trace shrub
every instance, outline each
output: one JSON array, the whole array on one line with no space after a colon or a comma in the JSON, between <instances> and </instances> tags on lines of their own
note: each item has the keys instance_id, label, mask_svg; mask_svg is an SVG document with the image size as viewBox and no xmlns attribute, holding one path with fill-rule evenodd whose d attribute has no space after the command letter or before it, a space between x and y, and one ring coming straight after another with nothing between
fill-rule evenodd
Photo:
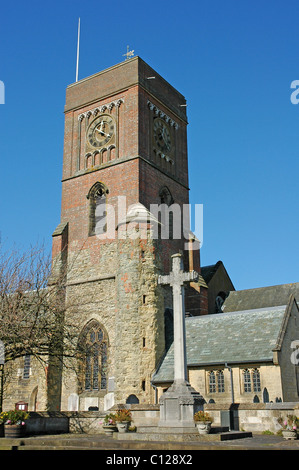
<instances>
[{"instance_id":1,"label":"shrub","mask_svg":"<svg viewBox=\"0 0 299 470\"><path fill-rule=\"evenodd\" d=\"M281 418L283 417L278 418L278 422L282 427L283 430L296 430L298 426L298 418L294 415L287 415L286 418Z\"/></svg>"},{"instance_id":2,"label":"shrub","mask_svg":"<svg viewBox=\"0 0 299 470\"><path fill-rule=\"evenodd\" d=\"M132 416L130 411L126 409L118 409L115 414L115 418L116 422L119 422L128 421L128 422L132 420Z\"/></svg>"},{"instance_id":3,"label":"shrub","mask_svg":"<svg viewBox=\"0 0 299 470\"><path fill-rule=\"evenodd\" d=\"M116 424L115 414L111 413L109 414L107 414L104 419L104 422L100 424L108 425L111 425L112 426Z\"/></svg>"},{"instance_id":4,"label":"shrub","mask_svg":"<svg viewBox=\"0 0 299 470\"><path fill-rule=\"evenodd\" d=\"M11 425L20 424L25 425L24 421L29 418L29 413L26 412L21 410L11 410L6 412L2 412L0 415L0 423L3 423L7 425Z\"/></svg>"},{"instance_id":5,"label":"shrub","mask_svg":"<svg viewBox=\"0 0 299 470\"><path fill-rule=\"evenodd\" d=\"M211 422L211 424L214 420L212 416L211 416L206 412L202 411L198 411L198 412L194 414L194 421L197 422Z\"/></svg>"}]
</instances>

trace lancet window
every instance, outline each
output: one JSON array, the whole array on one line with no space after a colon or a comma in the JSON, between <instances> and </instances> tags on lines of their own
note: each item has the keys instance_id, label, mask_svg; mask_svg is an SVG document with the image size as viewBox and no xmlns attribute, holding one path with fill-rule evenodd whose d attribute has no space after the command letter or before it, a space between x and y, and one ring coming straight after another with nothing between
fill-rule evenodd
<instances>
[{"instance_id":1,"label":"lancet window","mask_svg":"<svg viewBox=\"0 0 299 470\"><path fill-rule=\"evenodd\" d=\"M261 388L260 371L256 368L252 369L244 369L243 372L243 383L244 391L245 393L256 392L254 393L262 391L261 390Z\"/></svg>"},{"instance_id":2,"label":"lancet window","mask_svg":"<svg viewBox=\"0 0 299 470\"><path fill-rule=\"evenodd\" d=\"M100 182L96 182L92 187L88 193L87 198L89 201L89 236L96 235L101 235L106 232L107 228L107 220L106 207L108 190L104 184Z\"/></svg>"},{"instance_id":3,"label":"lancet window","mask_svg":"<svg viewBox=\"0 0 299 470\"><path fill-rule=\"evenodd\" d=\"M107 373L108 351L108 338L103 328L97 321L91 321L85 328L81 336L80 346L82 357L82 362L81 367L82 371L81 378L82 381L81 386L82 389L87 391L98 390L106 390L107 386Z\"/></svg>"},{"instance_id":4,"label":"lancet window","mask_svg":"<svg viewBox=\"0 0 299 470\"><path fill-rule=\"evenodd\" d=\"M219 370L215 371L211 371L209 374L209 393L223 393L225 390L224 374L223 370Z\"/></svg>"}]
</instances>

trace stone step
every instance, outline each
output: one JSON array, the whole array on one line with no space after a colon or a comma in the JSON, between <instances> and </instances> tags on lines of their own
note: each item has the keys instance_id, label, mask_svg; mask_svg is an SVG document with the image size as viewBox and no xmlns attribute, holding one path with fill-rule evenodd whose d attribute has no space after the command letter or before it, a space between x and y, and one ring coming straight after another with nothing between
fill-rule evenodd
<instances>
[{"instance_id":1,"label":"stone step","mask_svg":"<svg viewBox=\"0 0 299 470\"><path fill-rule=\"evenodd\" d=\"M220 434L221 438L220 440L222 441L238 439L247 438L252 437L252 432L240 431L228 431L230 432L225 432Z\"/></svg>"},{"instance_id":2,"label":"stone step","mask_svg":"<svg viewBox=\"0 0 299 470\"><path fill-rule=\"evenodd\" d=\"M25 445L27 446L22 446L17 449L19 451L37 451L35 450L42 451L50 451L54 450L65 451L69 450L70 451L80 450L84 451L85 450L90 451L94 450L97 451L110 450L119 451L123 449L123 447L110 445L103 447L99 447L77 446L63 446L65 445L57 446L41 446L35 445L37 446ZM1 451L1 446L0 449Z\"/></svg>"},{"instance_id":3,"label":"stone step","mask_svg":"<svg viewBox=\"0 0 299 470\"><path fill-rule=\"evenodd\" d=\"M118 433L114 433L113 438L117 440L124 441L144 441L151 442L149 441L164 442L192 442L194 443L204 441L223 441L247 438L252 436L251 432L234 431L216 432L207 434L191 433L165 432L153 431L149 432L123 433L125 434Z\"/></svg>"},{"instance_id":4,"label":"stone step","mask_svg":"<svg viewBox=\"0 0 299 470\"><path fill-rule=\"evenodd\" d=\"M198 430L196 426L192 427L182 428L155 426L148 425L144 425L142 426L138 426L137 428L137 432L140 433L161 433L172 434L170 433L178 434L182 433L183 434L193 434L198 435ZM215 434L229 431L229 427L213 426L212 425L210 432L211 434Z\"/></svg>"},{"instance_id":5,"label":"stone step","mask_svg":"<svg viewBox=\"0 0 299 470\"><path fill-rule=\"evenodd\" d=\"M22 448L37 447L69 447L80 447L78 448L88 447L89 449L96 448L106 448L107 445L113 445L113 447L121 448L121 444L112 439L112 437L108 437L104 435L99 435L96 437L86 435L75 437L46 436L39 436L30 438L30 437L20 439L0 438L0 447L6 447L22 449Z\"/></svg>"},{"instance_id":6,"label":"stone step","mask_svg":"<svg viewBox=\"0 0 299 470\"><path fill-rule=\"evenodd\" d=\"M28 437L19 439L0 438L0 451L3 450L185 450L196 449L199 443L203 444L215 441L226 441L248 437L252 437L252 432L244 432L233 431L204 435L206 436L193 433L189 434L163 433L114 433L113 437L108 437L105 435L88 435L88 434L72 436L66 435Z\"/></svg>"},{"instance_id":7,"label":"stone step","mask_svg":"<svg viewBox=\"0 0 299 470\"><path fill-rule=\"evenodd\" d=\"M196 450L196 443L192 442L188 443L178 442L158 442L154 441L150 442L146 441L117 441L111 440L111 442L106 442L104 446L92 446L86 445L84 446L78 442L77 444L71 445L61 443L60 445L44 444L39 445L38 442L34 445L8 446L0 446L0 450L27 451L37 450L41 451L56 450L86 450L111 451L144 450L176 450Z\"/></svg>"}]
</instances>

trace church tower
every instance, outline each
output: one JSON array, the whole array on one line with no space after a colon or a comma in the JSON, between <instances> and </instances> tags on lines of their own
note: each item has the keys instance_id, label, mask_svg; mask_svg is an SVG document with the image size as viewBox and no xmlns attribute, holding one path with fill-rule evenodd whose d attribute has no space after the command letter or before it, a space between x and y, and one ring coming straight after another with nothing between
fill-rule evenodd
<instances>
[{"instance_id":1,"label":"church tower","mask_svg":"<svg viewBox=\"0 0 299 470\"><path fill-rule=\"evenodd\" d=\"M114 404L133 400L145 403L154 403L154 390L151 384L151 378L165 352L165 309L171 310L171 296L167 289L157 285L157 275L169 272L171 255L178 252L184 253L185 268L200 271L198 251L188 252L189 234L183 228L183 208L189 204L187 145L187 123L185 98L139 57L135 57L68 86L66 93L64 153L63 162L61 220L53 235L53 265L57 275L63 273L65 280L66 319L78 327L78 340L86 343L88 354L78 376L67 370L62 371L61 387L53 395L52 408L87 410L91 407L108 408ZM205 313L206 288L194 283L186 297L188 311L194 315ZM161 235L164 225L163 212L169 214L169 234ZM159 211L151 217L153 207ZM171 207L180 209L176 215ZM161 223L153 226L157 218Z\"/></svg>"}]
</instances>

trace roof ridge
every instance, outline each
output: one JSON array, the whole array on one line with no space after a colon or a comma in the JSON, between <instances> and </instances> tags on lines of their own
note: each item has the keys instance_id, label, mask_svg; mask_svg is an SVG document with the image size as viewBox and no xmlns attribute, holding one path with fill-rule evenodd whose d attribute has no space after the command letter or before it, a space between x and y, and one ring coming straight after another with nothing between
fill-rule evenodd
<instances>
[{"instance_id":1,"label":"roof ridge","mask_svg":"<svg viewBox=\"0 0 299 470\"><path fill-rule=\"evenodd\" d=\"M252 309L248 309L235 311L230 311L219 313L215 313L206 315L202 315L191 317L186 317L186 320L189 321L195 320L200 318L229 316L230 315L234 316L238 314L250 313L254 313L272 310L279 310L283 308L285 309L287 307L287 303L282 305L264 307Z\"/></svg>"},{"instance_id":2,"label":"roof ridge","mask_svg":"<svg viewBox=\"0 0 299 470\"><path fill-rule=\"evenodd\" d=\"M275 288L285 286L296 286L296 284L299 288L299 282L294 282L292 283L278 284L269 286L259 287L255 287L247 289L236 290L234 291L230 291L230 294L233 293L237 294L243 292L251 291L256 290L260 290L264 289Z\"/></svg>"}]
</instances>

